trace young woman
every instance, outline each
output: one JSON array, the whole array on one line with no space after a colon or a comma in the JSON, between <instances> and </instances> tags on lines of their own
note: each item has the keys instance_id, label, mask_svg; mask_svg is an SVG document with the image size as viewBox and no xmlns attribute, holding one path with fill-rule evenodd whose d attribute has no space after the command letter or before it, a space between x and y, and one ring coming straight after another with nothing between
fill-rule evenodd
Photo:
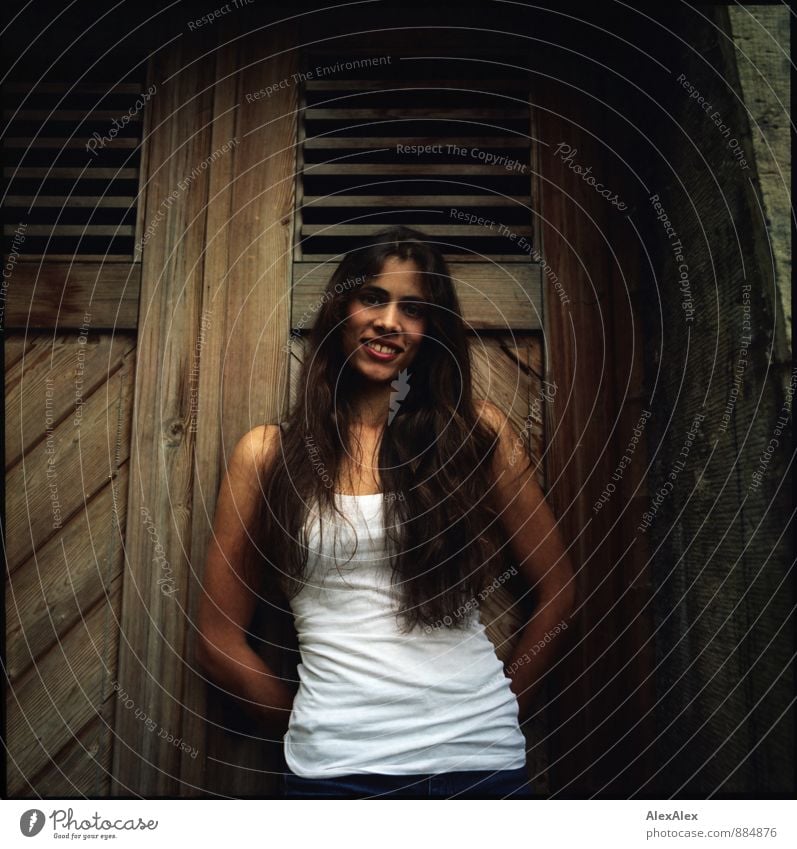
<instances>
[{"instance_id":1,"label":"young woman","mask_svg":"<svg viewBox=\"0 0 797 849\"><path fill-rule=\"evenodd\" d=\"M303 366L298 400L286 423L255 428L237 443L219 496L199 618L201 663L210 677L241 700L284 740L286 797L439 797L530 798L520 717L525 716L553 649L535 649L571 613L574 577L557 530L518 435L495 405L472 399L469 349L457 297L443 255L421 232L394 227L347 254L326 286ZM537 600L535 612L520 637L512 662L502 667L479 619L478 601L511 552ZM258 595L267 590L282 594L293 612L301 655L298 692L274 675L245 640Z\"/></svg>"}]
</instances>

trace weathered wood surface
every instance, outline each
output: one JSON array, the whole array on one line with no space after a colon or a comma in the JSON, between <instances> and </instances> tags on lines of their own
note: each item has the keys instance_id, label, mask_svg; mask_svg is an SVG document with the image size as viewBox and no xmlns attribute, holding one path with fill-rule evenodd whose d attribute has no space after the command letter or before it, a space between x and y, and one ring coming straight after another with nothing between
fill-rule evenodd
<instances>
[{"instance_id":1,"label":"weathered wood surface","mask_svg":"<svg viewBox=\"0 0 797 849\"><path fill-rule=\"evenodd\" d=\"M206 686L196 667L194 625L216 497L227 460L239 436L256 425L280 419L286 396L278 375L288 375L284 348L289 332L289 300L296 126L295 87L284 89L271 98L246 101L245 94L293 74L295 58L289 51L272 55L269 40L237 35L234 22L220 23L208 37L207 49L222 43L213 60L182 72L199 43L156 57L150 73L165 82L153 104L146 221L151 221L163 199L186 173L235 137L235 144L198 175L170 208L180 227L159 227L145 245L143 261L136 427L133 440L125 585L122 626L126 639L120 654L120 677L127 692L137 692L163 727L177 729L199 758L146 734L129 712L117 706L117 740L113 768L116 793L240 796L274 789L267 762L276 746L232 734L226 704L205 700ZM157 588L153 541L141 519L147 510L174 578L175 593L168 598Z\"/></svg>"},{"instance_id":2,"label":"weathered wood surface","mask_svg":"<svg viewBox=\"0 0 797 849\"><path fill-rule=\"evenodd\" d=\"M74 262L33 261L17 262L7 294L5 329L57 328L61 331L79 329L88 316L92 329L111 328L118 331L135 329L137 320L141 264L134 262L89 262L85 256Z\"/></svg>"},{"instance_id":3,"label":"weathered wood surface","mask_svg":"<svg viewBox=\"0 0 797 849\"><path fill-rule=\"evenodd\" d=\"M338 193L325 196L305 196L302 203L306 207L380 207L387 206L410 207L439 206L443 205L461 208L476 207L515 207L528 204L528 198L523 196L498 194L468 195L411 195L385 194L359 195ZM339 141L343 142L356 141L348 139L324 138L324 147L333 148L350 146L335 144ZM317 139L308 139L305 143L306 148L317 147L314 143ZM501 142L508 142L514 140L508 139Z\"/></svg>"},{"instance_id":4,"label":"weathered wood surface","mask_svg":"<svg viewBox=\"0 0 797 849\"><path fill-rule=\"evenodd\" d=\"M466 108L440 109L436 108L400 109L382 108L342 109L312 107L307 109L306 120L352 120L375 121L421 119L473 121L473 111ZM528 117L528 108L497 108L493 109L479 109L479 120L524 119Z\"/></svg>"},{"instance_id":5,"label":"weathered wood surface","mask_svg":"<svg viewBox=\"0 0 797 849\"><path fill-rule=\"evenodd\" d=\"M789 59L790 13L787 5L736 6L727 6L741 91L745 110L749 110L751 144L755 159L755 169L771 245L775 276L783 324L782 343L778 344L777 356L782 360L791 361L792 319L791 273L792 265L791 231L793 212L791 193L791 122L789 97L791 64Z\"/></svg>"},{"instance_id":6,"label":"weathered wood surface","mask_svg":"<svg viewBox=\"0 0 797 849\"><path fill-rule=\"evenodd\" d=\"M75 415L79 406L111 377L131 355L135 347L135 339L131 334L87 333L78 336L44 333L26 333L28 344L23 356L6 358L5 395L5 457L6 471L18 463L24 451L29 450L46 435L42 423L46 414L55 422L61 422L70 414ZM14 334L15 345L22 336Z\"/></svg>"},{"instance_id":7,"label":"weathered wood surface","mask_svg":"<svg viewBox=\"0 0 797 849\"><path fill-rule=\"evenodd\" d=\"M173 734L180 728L185 679L186 597L191 577L186 548L190 535L193 476L193 436L190 425L192 355L199 336L202 295L202 256L205 249L209 168L200 171L184 191L178 186L212 151L214 62L193 63L185 40L152 58L148 75L159 83L158 97L151 101L145 135L149 146L145 222L154 224L161 206L174 190L178 194L169 207L169 219L154 227L143 251L134 422L131 443L131 463L126 546L127 555L120 625L125 637L120 648L118 678L121 687L145 705L148 715ZM113 760L113 794L158 795L176 793L180 762L180 751L149 732L120 701L115 707L115 734ZM214 37L201 30L191 44L212 47Z\"/></svg>"},{"instance_id":8,"label":"weathered wood surface","mask_svg":"<svg viewBox=\"0 0 797 849\"><path fill-rule=\"evenodd\" d=\"M99 708L96 716L87 723L79 733L58 751L54 759L55 763L46 768L23 788L20 795L27 796L34 793L44 798L86 797L101 798L107 796L110 784L111 749L113 706L117 696L112 693Z\"/></svg>"},{"instance_id":9,"label":"weathered wood surface","mask_svg":"<svg viewBox=\"0 0 797 849\"><path fill-rule=\"evenodd\" d=\"M6 558L10 572L58 532L73 515L85 509L85 505L108 481L114 472L117 442L117 421L119 426L120 464L128 458L134 363L134 352L130 348L123 358L119 371L106 377L106 381L83 399L78 419L76 411L61 419L52 418L51 431L47 434L46 386L41 381L36 389L40 399L38 421L33 411L26 421L31 431L23 435L33 445L25 456L6 471ZM122 414L119 422L120 390L122 394Z\"/></svg>"},{"instance_id":10,"label":"weathered wood surface","mask_svg":"<svg viewBox=\"0 0 797 849\"><path fill-rule=\"evenodd\" d=\"M116 654L119 632L113 625L118 618L121 578L117 577L107 588L107 594L92 609L84 611L81 620L64 635L58 644L40 658L16 683L7 700L7 733L10 744L7 775L9 795L18 795L24 788L26 781L45 772L52 776L59 770L58 752L74 742L74 738L101 710L113 685L113 660Z\"/></svg>"},{"instance_id":11,"label":"weathered wood surface","mask_svg":"<svg viewBox=\"0 0 797 849\"><path fill-rule=\"evenodd\" d=\"M494 92L505 90L512 90L524 92L528 89L528 81L516 79L475 79L459 80L441 77L432 79L392 79L386 80L360 79L341 80L320 78L307 80L305 84L308 90L329 91L384 91L408 89L421 91L425 89L439 90L454 89L462 89L475 92L487 91Z\"/></svg>"},{"instance_id":12,"label":"weathered wood surface","mask_svg":"<svg viewBox=\"0 0 797 849\"><path fill-rule=\"evenodd\" d=\"M618 518L614 509L592 509L615 470L636 418L641 388L639 321L623 283L639 272L633 231L621 214L554 153L562 139L578 151L578 162L591 165L596 173L611 173L612 188L622 189L622 177L588 128L602 127L599 108L593 99L564 84L541 89L536 114L541 141L542 205L542 246L546 261L555 271L566 302L551 279L545 278L547 379L558 387L548 411L547 475L551 502L576 569L577 625L558 637L564 655L549 677L545 710L551 718L553 784L568 793L590 792L616 773L604 755L602 741L622 739L621 752L640 751L651 737L650 723L635 722L654 699L649 653L639 643L650 634L650 610L642 610L646 589L645 556L642 549L626 559L633 513L629 510ZM622 490L639 480L645 455L642 445ZM643 755L621 781L630 782L645 772L648 757ZM623 671L634 687L622 695L610 684ZM628 578L640 591L628 594ZM630 633L625 627L641 612ZM616 506L621 510L621 495L615 493ZM606 234L611 233L611 251L606 244ZM623 403L630 393L637 403Z\"/></svg>"},{"instance_id":13,"label":"weathered wood surface","mask_svg":"<svg viewBox=\"0 0 797 849\"><path fill-rule=\"evenodd\" d=\"M103 766L110 760L111 718L107 713L97 726L97 712L107 700L109 681L115 676L118 635L118 605L124 556L124 516L135 350L131 336L89 333L84 338L49 334L13 335L7 343L12 355L6 371L7 403L6 536L6 669L11 685L7 693L8 787L9 795L46 794L46 788L60 788L65 793L107 793L109 782ZM89 733L94 754L84 757L78 743ZM81 384L75 384L79 361Z\"/></svg>"},{"instance_id":14,"label":"weathered wood surface","mask_svg":"<svg viewBox=\"0 0 797 849\"><path fill-rule=\"evenodd\" d=\"M13 687L22 673L39 660L44 653L52 649L65 633L79 622L85 612L103 599L108 584L120 576L123 568L123 546L128 466L126 462L120 469L113 483L109 482L93 499L66 524L61 533L51 539L9 576L6 588L6 671Z\"/></svg>"},{"instance_id":15,"label":"weathered wood surface","mask_svg":"<svg viewBox=\"0 0 797 849\"><path fill-rule=\"evenodd\" d=\"M287 400L287 355L284 349L289 332L297 121L297 87L279 90L270 99L241 104L236 117L238 132L245 137L237 153L233 203L235 214L227 228L229 264L228 277L226 346L222 384L215 394L221 406L214 426L220 429L216 438L218 463L225 464L234 444L244 431L263 423L281 420ZM211 699L206 790L223 796L272 795L278 790L277 772L282 751L282 740L270 740L261 730L234 717L214 695ZM296 51L285 51L266 59L274 51L256 38L244 36L236 50L225 53L224 61L231 70L244 66L237 76L239 98L273 80L287 79L298 70ZM286 644L285 620L267 609L263 611L266 645L261 652L268 664L280 674L285 659L280 647ZM194 540L196 555L204 557L208 529L199 526ZM292 27L276 30L273 43L293 44ZM241 50L247 59L241 64Z\"/></svg>"}]
</instances>

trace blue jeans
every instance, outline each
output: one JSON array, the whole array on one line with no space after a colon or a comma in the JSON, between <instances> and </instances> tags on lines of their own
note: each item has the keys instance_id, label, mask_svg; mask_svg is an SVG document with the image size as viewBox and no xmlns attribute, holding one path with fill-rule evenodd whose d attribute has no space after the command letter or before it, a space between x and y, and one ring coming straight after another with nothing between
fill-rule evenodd
<instances>
[{"instance_id":1,"label":"blue jeans","mask_svg":"<svg viewBox=\"0 0 797 849\"><path fill-rule=\"evenodd\" d=\"M306 778L296 775L288 768L282 775L282 786L284 798L342 798L465 799L532 799L526 767L516 769L500 770L451 772L436 774L395 775L375 774L356 774L327 778Z\"/></svg>"}]
</instances>

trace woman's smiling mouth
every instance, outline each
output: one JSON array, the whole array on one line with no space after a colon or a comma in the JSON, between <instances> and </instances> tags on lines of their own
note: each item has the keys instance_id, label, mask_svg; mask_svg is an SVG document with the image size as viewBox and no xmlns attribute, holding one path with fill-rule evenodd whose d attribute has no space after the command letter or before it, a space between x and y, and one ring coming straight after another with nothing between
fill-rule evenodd
<instances>
[{"instance_id":1,"label":"woman's smiling mouth","mask_svg":"<svg viewBox=\"0 0 797 849\"><path fill-rule=\"evenodd\" d=\"M396 358L404 350L399 347L391 343L387 343L372 339L368 339L363 341L363 347L369 355L381 361L388 361Z\"/></svg>"}]
</instances>

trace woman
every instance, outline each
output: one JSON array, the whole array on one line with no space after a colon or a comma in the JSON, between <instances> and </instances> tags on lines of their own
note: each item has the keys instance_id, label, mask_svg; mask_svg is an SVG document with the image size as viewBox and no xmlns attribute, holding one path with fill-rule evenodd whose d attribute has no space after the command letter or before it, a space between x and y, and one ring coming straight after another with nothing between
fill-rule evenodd
<instances>
[{"instance_id":1,"label":"woman","mask_svg":"<svg viewBox=\"0 0 797 849\"><path fill-rule=\"evenodd\" d=\"M286 797L435 797L530 798L519 717L526 715L540 677L551 662L550 641L542 652L536 646L572 612L574 579L552 513L546 505L525 451L517 463L519 438L496 406L472 400L469 352L457 297L443 255L416 230L393 227L346 255L326 287L303 366L298 402L285 425L257 427L237 443L219 496L199 618L201 663L211 678L235 695L284 740L286 766L283 782ZM510 551L535 594L536 608L506 669L502 667L478 617L478 601ZM294 615L301 654L298 693L273 674L244 639L258 597L266 588L284 595Z\"/></svg>"}]
</instances>

